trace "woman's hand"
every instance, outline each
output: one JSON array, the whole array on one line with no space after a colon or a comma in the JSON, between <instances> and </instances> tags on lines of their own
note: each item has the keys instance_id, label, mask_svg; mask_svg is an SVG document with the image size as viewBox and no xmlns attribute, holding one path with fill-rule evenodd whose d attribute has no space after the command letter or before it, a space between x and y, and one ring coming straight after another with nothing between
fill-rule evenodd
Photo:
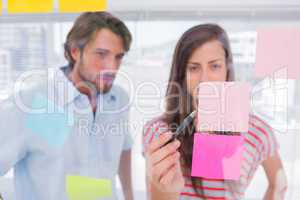
<instances>
[{"instance_id":1,"label":"woman's hand","mask_svg":"<svg viewBox=\"0 0 300 200\"><path fill-rule=\"evenodd\" d=\"M153 200L159 199L160 200L167 199L169 200L174 199L178 199L181 192L184 186L184 180L181 169L180 160L180 155L178 151L180 145L180 141L176 140L166 145L165 144L170 140L172 136L172 132L168 132L163 134L157 139L150 143L146 148L145 156L146 158L146 172L147 178L148 192L150 192L150 199Z\"/></svg>"}]
</instances>

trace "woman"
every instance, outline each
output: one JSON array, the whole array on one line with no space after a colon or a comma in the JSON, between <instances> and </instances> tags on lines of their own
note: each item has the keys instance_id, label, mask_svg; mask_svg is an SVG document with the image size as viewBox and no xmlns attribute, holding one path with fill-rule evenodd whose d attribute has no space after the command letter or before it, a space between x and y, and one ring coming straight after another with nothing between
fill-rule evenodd
<instances>
[{"instance_id":1,"label":"woman","mask_svg":"<svg viewBox=\"0 0 300 200\"><path fill-rule=\"evenodd\" d=\"M196 90L200 82L215 81L234 81L234 75L232 55L227 35L223 29L217 25L211 24L206 24L193 27L183 34L177 45L174 53L171 72L166 95L166 110L163 115L147 123L144 129L144 134L143 139L147 169L147 183L148 197L153 200L192 199L242 199L246 189L253 177L258 166L262 165L266 174L269 183L264 198L267 199L284 199L283 195L286 189L286 179L281 160L277 152L278 146L271 127L262 120L256 116L250 114L249 125L249 131L245 133L238 133L243 135L245 139L244 148L245 146L244 157L242 164L240 180L236 181L220 180L191 177L191 173L193 142L196 121L188 127L178 139L170 143L166 143L170 140L172 133L188 114L192 112L196 107L197 95ZM224 132L223 134L233 134ZM219 134L215 132L211 134Z\"/></svg>"}]
</instances>

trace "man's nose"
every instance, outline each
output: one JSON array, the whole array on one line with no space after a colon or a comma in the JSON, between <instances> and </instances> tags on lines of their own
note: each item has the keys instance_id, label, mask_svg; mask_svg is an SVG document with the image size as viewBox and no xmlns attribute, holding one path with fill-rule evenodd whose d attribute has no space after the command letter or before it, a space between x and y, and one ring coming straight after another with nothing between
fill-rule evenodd
<instances>
[{"instance_id":1,"label":"man's nose","mask_svg":"<svg viewBox=\"0 0 300 200\"><path fill-rule=\"evenodd\" d=\"M119 66L119 62L113 57L110 58L106 60L108 61L105 62L105 66L104 66L106 70L110 70L112 71L117 70Z\"/></svg>"}]
</instances>

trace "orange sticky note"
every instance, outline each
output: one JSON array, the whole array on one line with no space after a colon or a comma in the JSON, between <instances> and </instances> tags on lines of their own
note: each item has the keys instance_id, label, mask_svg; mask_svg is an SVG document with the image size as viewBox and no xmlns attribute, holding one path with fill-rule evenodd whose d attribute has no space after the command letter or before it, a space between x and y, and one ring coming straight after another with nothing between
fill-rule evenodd
<instances>
[{"instance_id":1,"label":"orange sticky note","mask_svg":"<svg viewBox=\"0 0 300 200\"><path fill-rule=\"evenodd\" d=\"M97 11L105 11L107 8L107 0L59 0L59 12L69 12L73 13L78 12Z\"/></svg>"},{"instance_id":2,"label":"orange sticky note","mask_svg":"<svg viewBox=\"0 0 300 200\"><path fill-rule=\"evenodd\" d=\"M46 13L53 12L54 10L54 4L53 0L12 0L8 0L8 13Z\"/></svg>"}]
</instances>

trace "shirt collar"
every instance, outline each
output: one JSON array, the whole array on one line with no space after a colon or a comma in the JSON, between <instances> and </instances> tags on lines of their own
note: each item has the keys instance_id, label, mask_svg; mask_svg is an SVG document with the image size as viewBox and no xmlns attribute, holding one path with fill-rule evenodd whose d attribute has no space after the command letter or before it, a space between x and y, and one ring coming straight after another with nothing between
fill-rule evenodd
<instances>
[{"instance_id":1,"label":"shirt collar","mask_svg":"<svg viewBox=\"0 0 300 200\"><path fill-rule=\"evenodd\" d=\"M65 67L60 67L57 71L57 69L53 71L50 75L50 80L51 80L50 84L54 87L50 87L48 88L53 89L52 94L56 95L56 100L58 104L64 106L74 101L81 94L70 80L69 81L68 75L72 69L68 66L63 66Z\"/></svg>"}]
</instances>

